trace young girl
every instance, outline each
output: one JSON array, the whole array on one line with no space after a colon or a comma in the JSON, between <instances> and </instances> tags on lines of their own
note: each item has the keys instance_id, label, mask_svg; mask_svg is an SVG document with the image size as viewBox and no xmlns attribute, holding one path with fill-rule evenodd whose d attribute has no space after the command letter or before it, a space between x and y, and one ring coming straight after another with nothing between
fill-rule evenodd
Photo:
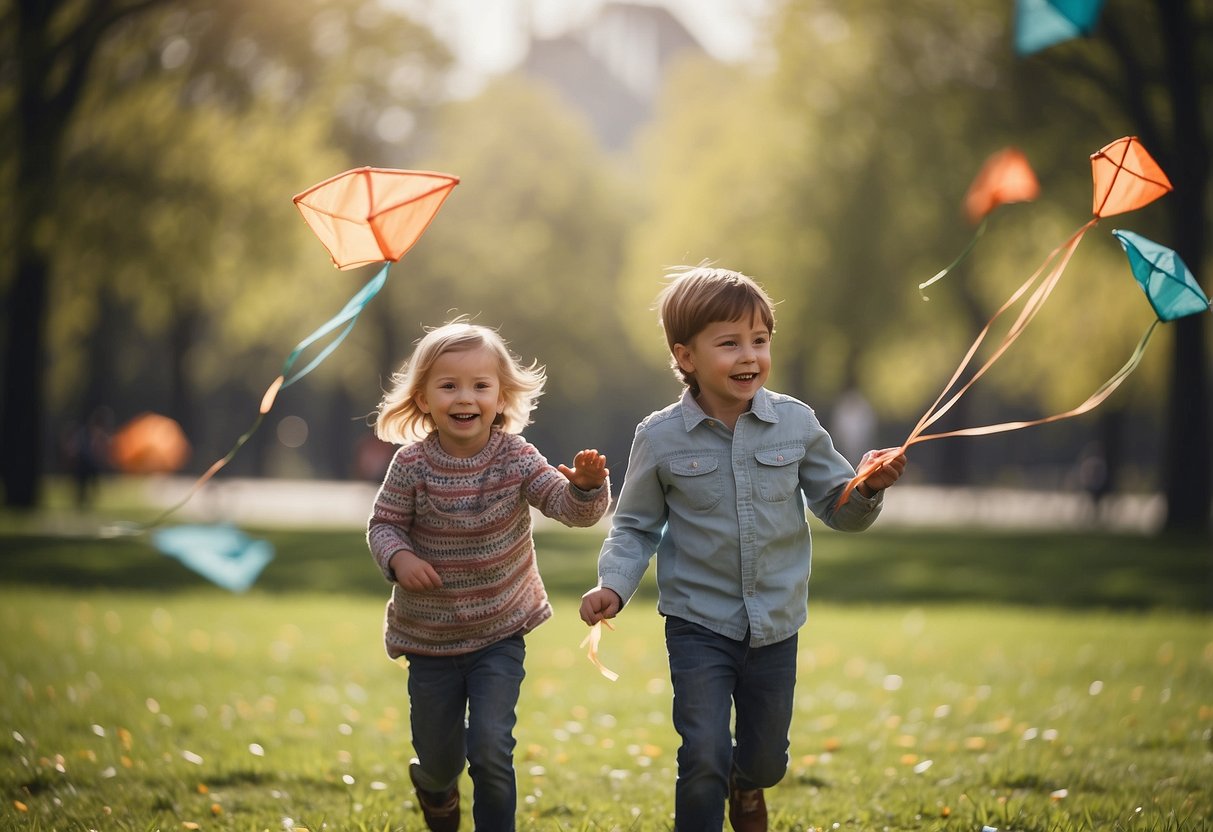
<instances>
[{"instance_id":1,"label":"young girl","mask_svg":"<svg viewBox=\"0 0 1213 832\"><path fill-rule=\"evenodd\" d=\"M571 526L590 526L602 517L610 501L606 458L593 449L577 453L573 467L552 467L521 435L546 381L543 367L522 365L495 331L460 319L426 333L379 405L375 433L386 442L407 443L396 452L374 504L367 535L370 551L393 588L386 611L385 642L389 657L407 657L412 736L417 757L410 765L410 775L429 830L456 830L460 819L458 781L466 760L474 788L473 819L476 830L514 830L516 791L513 764L515 709L524 672L524 636L553 614L536 566L529 507Z\"/></svg>"}]
</instances>

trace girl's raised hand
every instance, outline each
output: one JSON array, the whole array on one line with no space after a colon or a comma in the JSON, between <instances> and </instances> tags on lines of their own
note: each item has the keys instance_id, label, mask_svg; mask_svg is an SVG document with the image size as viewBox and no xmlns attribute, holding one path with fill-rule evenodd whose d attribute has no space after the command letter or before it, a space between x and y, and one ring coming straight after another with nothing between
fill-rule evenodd
<instances>
[{"instance_id":1,"label":"girl's raised hand","mask_svg":"<svg viewBox=\"0 0 1213 832\"><path fill-rule=\"evenodd\" d=\"M609 470L606 465L606 457L593 448L580 451L575 457L573 469L560 463L558 470L568 478L572 484L585 491L591 491L603 485L609 474Z\"/></svg>"}]
</instances>

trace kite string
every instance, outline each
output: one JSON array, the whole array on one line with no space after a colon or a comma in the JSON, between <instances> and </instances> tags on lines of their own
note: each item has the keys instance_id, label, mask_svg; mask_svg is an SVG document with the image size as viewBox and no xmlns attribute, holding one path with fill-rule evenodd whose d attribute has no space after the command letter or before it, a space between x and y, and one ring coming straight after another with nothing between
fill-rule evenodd
<instances>
[{"instance_id":1,"label":"kite string","mask_svg":"<svg viewBox=\"0 0 1213 832\"><path fill-rule=\"evenodd\" d=\"M138 531L146 531L157 526L191 500L195 494L227 464L255 433L272 407L280 390L291 385L308 374L335 350L351 331L363 309L378 293L386 283L390 263L385 262L383 266L345 305L342 310L298 343L285 360L280 373L263 395L258 414L252 425L236 442L226 455L211 465L206 472L195 481L183 498L171 506L149 523L139 527ZM309 346L343 324L344 328L312 361L293 375L288 374L301 353Z\"/></svg>"},{"instance_id":2,"label":"kite string","mask_svg":"<svg viewBox=\"0 0 1213 832\"><path fill-rule=\"evenodd\" d=\"M846 484L835 505L836 509L845 505L854 489L887 462L899 455L918 442L923 431L953 408L955 404L1017 339L1032 321L1059 281L1081 239L1100 219L1096 216L1075 231L1068 240L1050 252L1041 265L1003 304L983 327L938 397L923 415L902 445L874 454L861 463L854 477ZM944 403L948 393L959 381L996 321L1034 287L1036 287L1026 302L1018 317L991 356L971 378ZM1035 286L1047 269L1047 276Z\"/></svg>"},{"instance_id":3,"label":"kite string","mask_svg":"<svg viewBox=\"0 0 1213 832\"><path fill-rule=\"evenodd\" d=\"M932 434L927 434L916 437L916 443L956 436L975 436L986 435L1045 424L1084 414L1105 401L1138 366L1144 356L1146 347L1155 328L1162 320L1157 318L1151 324L1126 363L1082 403L1074 408L1054 415L1033 420L1009 422Z\"/></svg>"},{"instance_id":4,"label":"kite string","mask_svg":"<svg viewBox=\"0 0 1213 832\"><path fill-rule=\"evenodd\" d=\"M962 261L967 257L985 231L988 223L988 214L982 220L966 246L959 255L948 265L942 269L931 278L917 285L923 302L930 300L923 290L940 280L944 277Z\"/></svg>"},{"instance_id":5,"label":"kite string","mask_svg":"<svg viewBox=\"0 0 1213 832\"><path fill-rule=\"evenodd\" d=\"M1078 230L1064 243L1049 254L1039 269L1018 288L985 325L939 397L911 432L903 446L907 448L915 443L918 435L952 409L956 403L1012 345L1034 319L1057 284L1083 236L1099 220L1093 219ZM944 405L939 405L949 389L958 381L996 320L1012 307L1037 281L1052 262L1053 267L1029 297L1015 322L1004 336L1002 341L987 360L963 386Z\"/></svg>"}]
</instances>

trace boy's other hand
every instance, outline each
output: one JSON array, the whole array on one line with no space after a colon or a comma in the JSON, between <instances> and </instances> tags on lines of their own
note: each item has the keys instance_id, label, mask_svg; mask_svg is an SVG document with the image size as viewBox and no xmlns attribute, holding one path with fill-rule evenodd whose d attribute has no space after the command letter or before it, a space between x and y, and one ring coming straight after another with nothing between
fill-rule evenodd
<instances>
[{"instance_id":1,"label":"boy's other hand","mask_svg":"<svg viewBox=\"0 0 1213 832\"><path fill-rule=\"evenodd\" d=\"M603 485L609 474L609 470L606 465L606 457L593 448L580 451L575 457L573 469L561 463L557 469L576 486L584 491L591 491Z\"/></svg>"},{"instance_id":2,"label":"boy's other hand","mask_svg":"<svg viewBox=\"0 0 1213 832\"><path fill-rule=\"evenodd\" d=\"M602 620L613 618L617 615L622 606L622 600L616 592L608 588L602 587L596 587L583 595L580 610L580 617L587 625L592 626Z\"/></svg>"}]
</instances>

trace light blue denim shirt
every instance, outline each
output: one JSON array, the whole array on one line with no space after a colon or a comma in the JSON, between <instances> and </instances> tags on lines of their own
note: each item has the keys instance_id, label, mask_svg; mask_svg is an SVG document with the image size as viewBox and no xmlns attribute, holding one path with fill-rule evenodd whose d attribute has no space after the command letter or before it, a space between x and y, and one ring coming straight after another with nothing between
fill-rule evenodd
<instances>
[{"instance_id":1,"label":"light blue denim shirt","mask_svg":"<svg viewBox=\"0 0 1213 832\"><path fill-rule=\"evenodd\" d=\"M649 416L637 426L624 483L598 563L600 584L615 591L625 603L633 596L653 555L657 555L658 612L686 619L736 641L748 637L754 647L776 643L793 635L806 621L812 543L805 506L830 527L847 532L868 529L880 511L881 493L869 499L854 491L846 505L834 512L835 501L854 473L808 405L793 398L761 388L733 431L705 414L688 390L678 402Z\"/></svg>"}]
</instances>

